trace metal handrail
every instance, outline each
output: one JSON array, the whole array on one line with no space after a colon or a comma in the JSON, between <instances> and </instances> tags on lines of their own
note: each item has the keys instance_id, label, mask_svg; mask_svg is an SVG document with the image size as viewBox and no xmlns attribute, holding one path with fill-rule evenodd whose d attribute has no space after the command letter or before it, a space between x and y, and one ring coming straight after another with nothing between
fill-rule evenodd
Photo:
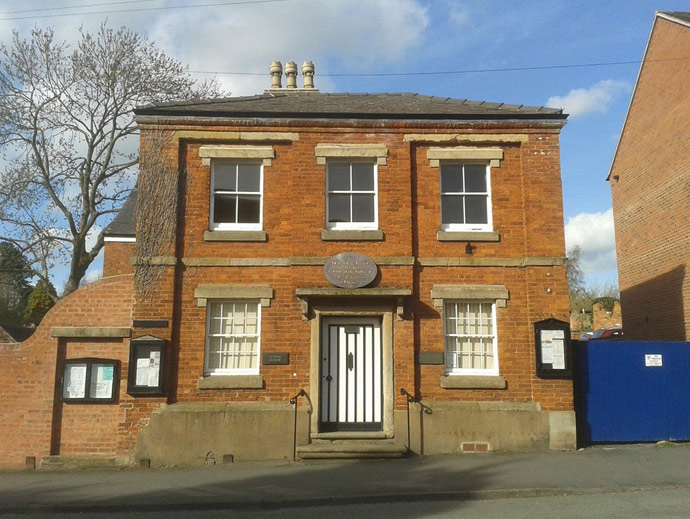
<instances>
[{"instance_id":1,"label":"metal handrail","mask_svg":"<svg viewBox=\"0 0 690 519\"><path fill-rule=\"evenodd\" d=\"M407 416L407 450L408 456L411 452L410 439L410 403L415 403L419 401L416 398L406 390L403 388L400 389L400 394L406 396Z\"/></svg>"},{"instance_id":2,"label":"metal handrail","mask_svg":"<svg viewBox=\"0 0 690 519\"><path fill-rule=\"evenodd\" d=\"M298 393L289 400L290 404L295 406L294 409L294 415L293 438L293 459L292 457L293 462L296 461L296 436L297 422L298 398L302 396L309 397L304 389L300 389Z\"/></svg>"}]
</instances>

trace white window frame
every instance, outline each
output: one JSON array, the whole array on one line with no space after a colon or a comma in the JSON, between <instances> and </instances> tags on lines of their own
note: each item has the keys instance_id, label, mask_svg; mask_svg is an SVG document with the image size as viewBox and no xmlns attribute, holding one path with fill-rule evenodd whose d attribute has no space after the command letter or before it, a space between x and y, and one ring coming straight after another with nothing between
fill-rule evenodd
<instances>
[{"instance_id":1,"label":"white window frame","mask_svg":"<svg viewBox=\"0 0 690 519\"><path fill-rule=\"evenodd\" d=\"M210 224L209 226L210 230L263 230L263 214L264 194L263 190L264 178L264 165L260 162L244 160L213 160L211 164L210 201L209 220ZM215 208L215 169L218 164L234 164L236 167L241 164L259 165L259 189L258 193L260 200L259 223L216 223L213 221ZM220 192L217 194L230 194L239 196L245 194L256 195L258 192L241 192L237 191L231 192ZM240 205L236 202L236 216Z\"/></svg>"},{"instance_id":2,"label":"white window frame","mask_svg":"<svg viewBox=\"0 0 690 519\"><path fill-rule=\"evenodd\" d=\"M444 300L443 305L443 321L444 343L444 363L447 376L460 375L478 375L495 376L499 375L499 368L496 311L496 302L491 300ZM453 335L450 335L447 328L447 305L451 304L459 305L476 304L491 305L493 335L489 336L485 334L476 334L470 335L457 333ZM454 367L455 362L449 362L449 357L451 354L457 356L457 352L452 353L448 348L448 337L479 337L483 338L492 337L493 368L466 368Z\"/></svg>"},{"instance_id":3,"label":"white window frame","mask_svg":"<svg viewBox=\"0 0 690 519\"><path fill-rule=\"evenodd\" d=\"M216 300L209 300L206 305L207 310L206 323L204 366L204 376L229 375L254 375L259 374L261 361L261 301L254 299L218 299ZM256 337L256 368L216 368L210 369L209 363L211 344L211 337L222 337L231 336L234 334L211 334L211 324L213 311L213 307L218 304L255 304L257 307L257 329L256 334L236 334L240 337Z\"/></svg>"},{"instance_id":4,"label":"white window frame","mask_svg":"<svg viewBox=\"0 0 690 519\"><path fill-rule=\"evenodd\" d=\"M483 161L460 160L462 161L444 161L440 163L439 172L440 215L441 227L441 231L481 231L479 232L493 231L492 214L491 177L491 165ZM486 195L487 213L487 224L474 223L470 224L464 223L443 223L443 195L467 196ZM485 166L486 193L470 192L455 192L445 193L442 189L442 173L445 166L464 166L467 165L481 165Z\"/></svg>"},{"instance_id":5,"label":"white window frame","mask_svg":"<svg viewBox=\"0 0 690 519\"><path fill-rule=\"evenodd\" d=\"M348 158L338 159L329 159L326 163L326 228L334 230L351 229L378 229L378 167L377 163L370 160L362 159L352 159ZM330 213L329 198L330 193L345 194L374 194L374 220L371 222L329 222ZM350 165L350 179L352 174L352 165L358 163L371 165L373 169L373 191L331 191L329 185L329 165L335 163L342 164L346 163ZM350 214L352 218L352 196L350 196Z\"/></svg>"}]
</instances>

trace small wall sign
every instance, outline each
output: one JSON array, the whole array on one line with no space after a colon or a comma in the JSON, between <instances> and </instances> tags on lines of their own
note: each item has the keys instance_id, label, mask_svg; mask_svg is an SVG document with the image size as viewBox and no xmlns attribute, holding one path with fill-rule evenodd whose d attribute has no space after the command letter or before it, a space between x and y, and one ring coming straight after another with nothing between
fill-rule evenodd
<instances>
[{"instance_id":1,"label":"small wall sign","mask_svg":"<svg viewBox=\"0 0 690 519\"><path fill-rule=\"evenodd\" d=\"M373 260L361 254L348 252L339 254L328 259L325 264L324 269L324 274L327 280L334 285L341 288L361 288L366 286L374 280L377 274L378 270L377 266Z\"/></svg>"},{"instance_id":2,"label":"small wall sign","mask_svg":"<svg viewBox=\"0 0 690 519\"><path fill-rule=\"evenodd\" d=\"M645 354L645 367L663 367L662 355L660 354Z\"/></svg>"},{"instance_id":3,"label":"small wall sign","mask_svg":"<svg viewBox=\"0 0 690 519\"><path fill-rule=\"evenodd\" d=\"M269 353L262 353L262 365L289 365L289 353L285 352L273 352Z\"/></svg>"}]
</instances>

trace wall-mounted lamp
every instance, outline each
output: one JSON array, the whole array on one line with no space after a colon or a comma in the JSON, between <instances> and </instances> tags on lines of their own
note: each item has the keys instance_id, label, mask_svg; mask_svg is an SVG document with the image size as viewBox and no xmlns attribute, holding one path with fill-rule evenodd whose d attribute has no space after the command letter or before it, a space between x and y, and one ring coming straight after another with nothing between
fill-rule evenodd
<instances>
[{"instance_id":1,"label":"wall-mounted lamp","mask_svg":"<svg viewBox=\"0 0 690 519\"><path fill-rule=\"evenodd\" d=\"M472 245L471 244L468 240L466 247L465 246L465 251L467 255L472 255L476 247Z\"/></svg>"}]
</instances>

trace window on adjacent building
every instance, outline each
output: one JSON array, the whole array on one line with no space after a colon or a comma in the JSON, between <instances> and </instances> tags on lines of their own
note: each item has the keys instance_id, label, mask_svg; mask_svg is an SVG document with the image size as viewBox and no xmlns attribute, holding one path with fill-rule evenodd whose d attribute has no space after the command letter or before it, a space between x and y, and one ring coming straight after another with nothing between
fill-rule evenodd
<instances>
[{"instance_id":1,"label":"window on adjacent building","mask_svg":"<svg viewBox=\"0 0 690 519\"><path fill-rule=\"evenodd\" d=\"M448 375L461 374L498 375L498 367L495 315L495 304L491 302L476 302L450 301L444 303L444 324L446 369Z\"/></svg>"},{"instance_id":2,"label":"window on adjacent building","mask_svg":"<svg viewBox=\"0 0 690 519\"><path fill-rule=\"evenodd\" d=\"M218 374L257 374L259 370L260 328L260 302L240 301L209 301L207 305L207 331L205 374L209 375Z\"/></svg>"},{"instance_id":3,"label":"window on adjacent building","mask_svg":"<svg viewBox=\"0 0 690 519\"><path fill-rule=\"evenodd\" d=\"M369 162L341 162L329 161L327 165L327 228L336 229L373 229L378 228L377 193L376 165Z\"/></svg>"},{"instance_id":4,"label":"window on adjacent building","mask_svg":"<svg viewBox=\"0 0 690 519\"><path fill-rule=\"evenodd\" d=\"M212 165L211 204L211 229L248 230L262 229L262 181L263 165L256 163L214 161Z\"/></svg>"},{"instance_id":5,"label":"window on adjacent building","mask_svg":"<svg viewBox=\"0 0 690 519\"><path fill-rule=\"evenodd\" d=\"M492 230L490 182L489 166L485 164L467 163L450 163L441 165L441 216L442 230L449 231L469 231L473 230L482 231Z\"/></svg>"}]
</instances>

